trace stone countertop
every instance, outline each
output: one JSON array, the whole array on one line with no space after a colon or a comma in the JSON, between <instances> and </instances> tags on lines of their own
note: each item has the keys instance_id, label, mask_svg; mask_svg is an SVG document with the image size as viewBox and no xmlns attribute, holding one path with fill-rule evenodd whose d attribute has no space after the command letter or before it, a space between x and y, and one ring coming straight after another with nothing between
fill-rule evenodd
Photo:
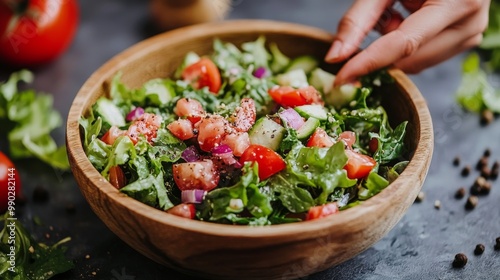
<instances>
[{"instance_id":1,"label":"stone countertop","mask_svg":"<svg viewBox=\"0 0 500 280\"><path fill-rule=\"evenodd\" d=\"M500 252L493 249L495 238L500 236L500 180L494 181L490 195L480 197L477 207L471 211L464 209L466 198L459 200L453 196L459 187L469 188L478 174L474 169L469 177L460 176L461 168L467 164L474 166L487 147L491 150L491 162L500 158L500 121L496 120L488 126L479 126L479 116L462 111L457 105L454 95L461 78L461 55L417 75L410 76L427 100L432 117L435 133L435 148L431 166L423 188L426 196L424 200L411 206L407 213L385 238L351 260L307 278L313 280L350 279L500 279ZM48 242L57 240L68 235L72 237L67 254L76 262L76 269L52 279L158 279L181 280L191 278L156 264L132 249L112 233L94 214L82 196L71 174L57 172L49 167L35 161L22 160L16 163L22 177L26 194L31 199L22 209L24 220L40 217L43 226L30 226L41 238L48 231L51 235ZM55 107L65 116L77 91L91 73L110 58L135 43L152 35L149 28L147 3L143 0L80 0L81 18L78 34L68 52L55 62L35 71L36 79L32 87L38 90L54 94ZM229 19L245 18L268 19L295 22L319 27L334 33L338 21L352 1L307 0L233 0ZM30 196L36 185L42 185L50 191L50 201L43 203L34 203ZM461 252L468 256L468 264L462 269L451 268L454 255ZM485 244L486 250L480 257L472 254L477 243ZM53 134L61 144L64 140L64 129L60 128ZM76 212L72 214L66 213L65 208L68 204L74 205ZM453 166L452 162L457 155L462 159L459 167ZM370 34L366 43L376 39L376 34ZM440 210L433 207L438 199L441 205ZM6 70L1 70L2 77L7 75Z\"/></svg>"}]
</instances>

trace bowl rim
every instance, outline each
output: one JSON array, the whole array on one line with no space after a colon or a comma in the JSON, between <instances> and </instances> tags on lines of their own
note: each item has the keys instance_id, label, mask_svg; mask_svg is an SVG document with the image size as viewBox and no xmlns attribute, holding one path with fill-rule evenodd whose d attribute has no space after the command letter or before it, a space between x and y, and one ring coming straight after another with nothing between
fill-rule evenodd
<instances>
[{"instance_id":1,"label":"bowl rim","mask_svg":"<svg viewBox=\"0 0 500 280\"><path fill-rule=\"evenodd\" d=\"M215 37L220 33L256 34L261 33L282 33L329 42L333 41L333 35L322 29L301 24L270 20L228 20L220 22L200 24L181 28L159 34L139 42L126 49L106 62L93 73L82 86L75 97L68 113L66 129L66 144L69 157L74 157L70 161L72 169L79 169L98 190L110 199L140 216L158 223L202 234L228 237L233 236L250 238L275 237L292 234L300 238L300 233L312 233L339 227L347 223L356 221L366 213L376 210L380 204L387 204L393 193L403 191L402 185L408 181L423 181L428 170L433 150L433 132L431 116L424 97L413 83L401 70L390 68L389 72L400 88L404 83L408 95L413 102L420 126L417 130L417 145L411 160L406 168L395 181L375 196L352 208L344 210L333 216L315 220L294 223L255 227L223 224L187 219L166 213L125 195L115 188L95 169L86 156L82 145L79 124L79 120L88 108L84 108L86 98L125 65L129 60L135 60L140 53L154 50L163 46L165 42L177 42L179 37L183 40L196 38L201 35Z\"/></svg>"}]
</instances>

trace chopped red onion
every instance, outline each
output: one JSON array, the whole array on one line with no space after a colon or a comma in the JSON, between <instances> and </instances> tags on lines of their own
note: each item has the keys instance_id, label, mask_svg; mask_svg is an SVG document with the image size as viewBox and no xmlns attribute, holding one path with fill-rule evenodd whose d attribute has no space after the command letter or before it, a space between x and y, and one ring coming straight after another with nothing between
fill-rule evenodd
<instances>
[{"instance_id":1,"label":"chopped red onion","mask_svg":"<svg viewBox=\"0 0 500 280\"><path fill-rule=\"evenodd\" d=\"M212 150L212 154L218 156L220 156L222 154L232 154L232 150L228 145L224 144L216 146Z\"/></svg>"},{"instance_id":2,"label":"chopped red onion","mask_svg":"<svg viewBox=\"0 0 500 280\"><path fill-rule=\"evenodd\" d=\"M133 121L141 117L145 112L143 108L141 107L137 107L132 110L126 115L126 120L129 121Z\"/></svg>"},{"instance_id":3,"label":"chopped red onion","mask_svg":"<svg viewBox=\"0 0 500 280\"><path fill-rule=\"evenodd\" d=\"M194 146L190 146L184 150L181 155L181 158L185 160L187 162L192 162L197 161L200 157L198 152Z\"/></svg>"},{"instance_id":4,"label":"chopped red onion","mask_svg":"<svg viewBox=\"0 0 500 280\"><path fill-rule=\"evenodd\" d=\"M288 124L288 126L296 130L300 128L305 122L301 116L293 109L289 108L279 113L280 117Z\"/></svg>"},{"instance_id":5,"label":"chopped red onion","mask_svg":"<svg viewBox=\"0 0 500 280\"><path fill-rule=\"evenodd\" d=\"M192 190L186 190L182 191L181 195L181 199L183 203L201 203L203 200L206 193L206 191L204 190L199 189L196 189Z\"/></svg>"},{"instance_id":6,"label":"chopped red onion","mask_svg":"<svg viewBox=\"0 0 500 280\"><path fill-rule=\"evenodd\" d=\"M238 161L237 161L232 153L225 153L223 154L217 154L218 157L223 160L225 164L230 165L232 165L238 163Z\"/></svg>"},{"instance_id":7,"label":"chopped red onion","mask_svg":"<svg viewBox=\"0 0 500 280\"><path fill-rule=\"evenodd\" d=\"M267 76L267 69L264 67L258 67L253 73L254 77L261 79Z\"/></svg>"}]
</instances>

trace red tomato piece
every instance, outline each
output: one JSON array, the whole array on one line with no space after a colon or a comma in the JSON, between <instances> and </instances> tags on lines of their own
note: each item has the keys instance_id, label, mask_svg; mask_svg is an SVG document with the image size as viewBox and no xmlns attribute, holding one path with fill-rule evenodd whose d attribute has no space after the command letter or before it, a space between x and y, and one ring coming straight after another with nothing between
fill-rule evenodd
<instances>
[{"instance_id":1,"label":"red tomato piece","mask_svg":"<svg viewBox=\"0 0 500 280\"><path fill-rule=\"evenodd\" d=\"M109 145L113 145L117 138L126 134L126 131L122 130L115 126L112 126L101 138L102 141Z\"/></svg>"},{"instance_id":2,"label":"red tomato piece","mask_svg":"<svg viewBox=\"0 0 500 280\"><path fill-rule=\"evenodd\" d=\"M234 113L230 117L230 121L238 132L246 132L255 124L256 118L256 112L255 103L253 99L247 98L243 98L239 104L241 105L236 108Z\"/></svg>"},{"instance_id":3,"label":"red tomato piece","mask_svg":"<svg viewBox=\"0 0 500 280\"><path fill-rule=\"evenodd\" d=\"M347 164L343 167L347 172L347 176L351 179L356 179L365 178L371 171L376 165L376 161L372 157L358 153L352 150L346 149L345 152L348 158Z\"/></svg>"},{"instance_id":4,"label":"red tomato piece","mask_svg":"<svg viewBox=\"0 0 500 280\"><path fill-rule=\"evenodd\" d=\"M338 213L339 211L336 201L331 203L328 203L324 205L316 206L310 208L307 214L306 219L307 220L312 220L322 218Z\"/></svg>"},{"instance_id":5,"label":"red tomato piece","mask_svg":"<svg viewBox=\"0 0 500 280\"><path fill-rule=\"evenodd\" d=\"M288 86L275 86L268 90L268 92L274 101L279 104L286 107L293 107L310 104L324 104L319 93L313 86L309 86L302 88L296 89L292 87Z\"/></svg>"},{"instance_id":6,"label":"red tomato piece","mask_svg":"<svg viewBox=\"0 0 500 280\"><path fill-rule=\"evenodd\" d=\"M378 149L378 139L376 138L371 138L369 142L369 150L373 155Z\"/></svg>"},{"instance_id":7,"label":"red tomato piece","mask_svg":"<svg viewBox=\"0 0 500 280\"><path fill-rule=\"evenodd\" d=\"M208 115L201 120L197 125L198 133L198 137L197 139L200 146L201 150L208 152L212 151L213 148L220 145L225 136L233 132L233 130L230 126L228 121L219 115Z\"/></svg>"},{"instance_id":8,"label":"red tomato piece","mask_svg":"<svg viewBox=\"0 0 500 280\"><path fill-rule=\"evenodd\" d=\"M225 144L229 146L235 156L241 156L244 152L250 145L250 139L248 133L244 132L237 132L226 135L222 141L222 144Z\"/></svg>"},{"instance_id":9,"label":"red tomato piece","mask_svg":"<svg viewBox=\"0 0 500 280\"><path fill-rule=\"evenodd\" d=\"M352 131L344 131L339 135L339 139L343 141L347 147L352 148L352 145L355 143L356 139L356 134Z\"/></svg>"},{"instance_id":10,"label":"red tomato piece","mask_svg":"<svg viewBox=\"0 0 500 280\"><path fill-rule=\"evenodd\" d=\"M12 65L25 67L28 66L35 66L47 63L53 60L63 53L70 44L73 38L78 24L79 10L76 0L55 1L43 0L29 0L31 1L0 1L0 39L0 59ZM26 2L26 8L17 15L14 14L13 9L22 8L23 2ZM13 8L4 3L13 2Z\"/></svg>"},{"instance_id":11,"label":"red tomato piece","mask_svg":"<svg viewBox=\"0 0 500 280\"><path fill-rule=\"evenodd\" d=\"M195 136L192 124L188 119L179 119L167 125L167 128L173 135L182 140L186 140L194 137Z\"/></svg>"},{"instance_id":12,"label":"red tomato piece","mask_svg":"<svg viewBox=\"0 0 500 280\"><path fill-rule=\"evenodd\" d=\"M122 169L118 166L114 166L109 169L109 181L115 188L119 189L123 188L126 184L126 178L124 173Z\"/></svg>"},{"instance_id":13,"label":"red tomato piece","mask_svg":"<svg viewBox=\"0 0 500 280\"><path fill-rule=\"evenodd\" d=\"M201 189L207 191L211 190L218 186L219 180L219 174L213 161L208 159L203 159L205 160L194 162L174 164L173 167L173 174L174 180L178 188L182 191L186 190Z\"/></svg>"},{"instance_id":14,"label":"red tomato piece","mask_svg":"<svg viewBox=\"0 0 500 280\"><path fill-rule=\"evenodd\" d=\"M318 147L320 148L329 147L333 146L334 142L333 141L328 135L325 130L319 127L318 127L311 136L308 140L307 144L305 145L308 147Z\"/></svg>"},{"instance_id":15,"label":"red tomato piece","mask_svg":"<svg viewBox=\"0 0 500 280\"><path fill-rule=\"evenodd\" d=\"M219 92L221 85L221 79L220 72L216 65L208 58L201 58L199 61L186 67L182 73L182 78L186 81L190 83L194 88L199 89L207 87L211 93L216 94Z\"/></svg>"},{"instance_id":16,"label":"red tomato piece","mask_svg":"<svg viewBox=\"0 0 500 280\"><path fill-rule=\"evenodd\" d=\"M250 145L243 153L240 158L240 162L242 165L246 162L257 162L258 164L259 176L260 180L264 180L286 168L286 163L279 154L272 150L264 146L258 145Z\"/></svg>"},{"instance_id":17,"label":"red tomato piece","mask_svg":"<svg viewBox=\"0 0 500 280\"><path fill-rule=\"evenodd\" d=\"M170 214L189 219L194 219L196 215L196 209L194 205L192 204L185 203L181 203L167 210L166 212Z\"/></svg>"},{"instance_id":18,"label":"red tomato piece","mask_svg":"<svg viewBox=\"0 0 500 280\"><path fill-rule=\"evenodd\" d=\"M149 113L144 113L142 116L131 124L126 134L132 141L135 145L138 141L140 135L144 135L148 142L152 142L157 135L157 131L161 125L162 117L157 115Z\"/></svg>"},{"instance_id":19,"label":"red tomato piece","mask_svg":"<svg viewBox=\"0 0 500 280\"><path fill-rule=\"evenodd\" d=\"M179 100L178 100L174 109L174 112L178 117L185 118L189 119L193 124L197 123L202 117L205 113L203 108L200 102L194 99L190 98L183 98Z\"/></svg>"},{"instance_id":20,"label":"red tomato piece","mask_svg":"<svg viewBox=\"0 0 500 280\"><path fill-rule=\"evenodd\" d=\"M17 170L14 165L8 157L0 151L0 214L5 212L8 208L10 200L14 203L15 198L24 198L22 191L20 178Z\"/></svg>"}]
</instances>

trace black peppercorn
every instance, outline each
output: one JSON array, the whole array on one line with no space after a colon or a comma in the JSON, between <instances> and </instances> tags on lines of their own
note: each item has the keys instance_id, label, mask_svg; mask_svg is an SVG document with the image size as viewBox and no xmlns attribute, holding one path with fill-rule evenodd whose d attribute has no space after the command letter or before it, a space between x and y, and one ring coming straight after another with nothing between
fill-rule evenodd
<instances>
[{"instance_id":1,"label":"black peppercorn","mask_svg":"<svg viewBox=\"0 0 500 280\"><path fill-rule=\"evenodd\" d=\"M487 179L489 179L491 174L491 172L488 166L484 166L481 170L481 176Z\"/></svg>"},{"instance_id":2,"label":"black peppercorn","mask_svg":"<svg viewBox=\"0 0 500 280\"><path fill-rule=\"evenodd\" d=\"M454 268L461 268L465 266L468 260L466 255L462 253L458 253L460 254L456 254L452 265L453 265Z\"/></svg>"},{"instance_id":3,"label":"black peppercorn","mask_svg":"<svg viewBox=\"0 0 500 280\"><path fill-rule=\"evenodd\" d=\"M491 154L491 150L488 148L486 148L483 154L484 157L489 157Z\"/></svg>"},{"instance_id":4,"label":"black peppercorn","mask_svg":"<svg viewBox=\"0 0 500 280\"><path fill-rule=\"evenodd\" d=\"M500 237L498 237L495 239L496 243L494 247L495 249L496 250L500 250Z\"/></svg>"},{"instance_id":5,"label":"black peppercorn","mask_svg":"<svg viewBox=\"0 0 500 280\"><path fill-rule=\"evenodd\" d=\"M476 170L481 171L484 167L488 165L488 158L486 157L481 157L478 161L476 165Z\"/></svg>"},{"instance_id":6,"label":"black peppercorn","mask_svg":"<svg viewBox=\"0 0 500 280\"><path fill-rule=\"evenodd\" d=\"M470 173L471 169L472 168L468 165L464 167L461 172L461 175L464 177L468 176Z\"/></svg>"},{"instance_id":7,"label":"black peppercorn","mask_svg":"<svg viewBox=\"0 0 500 280\"><path fill-rule=\"evenodd\" d=\"M465 207L467 210L471 210L475 208L477 205L478 201L478 197L473 195L471 195L467 200L465 206Z\"/></svg>"},{"instance_id":8,"label":"black peppercorn","mask_svg":"<svg viewBox=\"0 0 500 280\"><path fill-rule=\"evenodd\" d=\"M455 194L455 198L460 199L461 199L465 196L465 192L466 192L464 187L462 187L458 189Z\"/></svg>"},{"instance_id":9,"label":"black peppercorn","mask_svg":"<svg viewBox=\"0 0 500 280\"><path fill-rule=\"evenodd\" d=\"M459 166L460 164L460 157L456 156L453 160L453 165L455 166Z\"/></svg>"},{"instance_id":10,"label":"black peppercorn","mask_svg":"<svg viewBox=\"0 0 500 280\"><path fill-rule=\"evenodd\" d=\"M415 200L415 202L421 202L423 201L425 197L425 193L421 191L417 196Z\"/></svg>"},{"instance_id":11,"label":"black peppercorn","mask_svg":"<svg viewBox=\"0 0 500 280\"><path fill-rule=\"evenodd\" d=\"M486 195L489 194L489 193L491 189L491 183L489 182L485 182L485 183L481 188L480 194Z\"/></svg>"},{"instance_id":12,"label":"black peppercorn","mask_svg":"<svg viewBox=\"0 0 500 280\"><path fill-rule=\"evenodd\" d=\"M480 123L483 125L487 125L491 123L494 119L494 115L492 111L487 109L481 112Z\"/></svg>"},{"instance_id":13,"label":"black peppercorn","mask_svg":"<svg viewBox=\"0 0 500 280\"><path fill-rule=\"evenodd\" d=\"M480 255L484 252L485 248L486 247L482 244L477 244L475 248L474 253L476 255Z\"/></svg>"}]
</instances>

